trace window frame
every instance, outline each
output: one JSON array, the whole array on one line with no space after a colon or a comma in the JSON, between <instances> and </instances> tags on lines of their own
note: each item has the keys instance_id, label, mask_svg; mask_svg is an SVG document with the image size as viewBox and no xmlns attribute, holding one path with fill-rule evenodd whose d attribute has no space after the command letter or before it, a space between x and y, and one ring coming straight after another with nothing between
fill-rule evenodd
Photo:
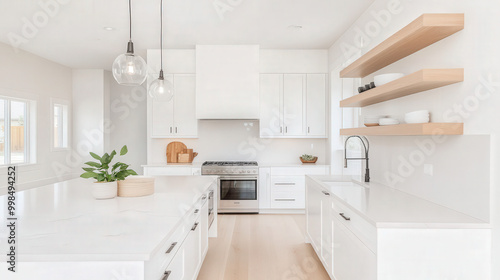
<instances>
[{"instance_id":1,"label":"window frame","mask_svg":"<svg viewBox=\"0 0 500 280\"><path fill-rule=\"evenodd\" d=\"M37 101L31 99L14 97L5 95L0 95L0 99L4 101L4 153L4 161L0 163L0 167L3 167L15 165L29 165L36 164L36 137L36 126L36 107ZM11 139L12 129L11 121L12 119L12 110L11 112L12 101L25 103L24 137L24 161L22 162L12 163Z\"/></svg>"},{"instance_id":2,"label":"window frame","mask_svg":"<svg viewBox=\"0 0 500 280\"><path fill-rule=\"evenodd\" d=\"M69 100L56 98L51 98L50 103L50 143L51 151L66 151L70 149L71 138L71 134L70 130L71 128L70 124L71 120L71 106ZM66 107L66 135L66 147L55 147L55 142L54 135L55 129L54 124L55 118L54 114L56 105L61 105Z\"/></svg>"}]
</instances>

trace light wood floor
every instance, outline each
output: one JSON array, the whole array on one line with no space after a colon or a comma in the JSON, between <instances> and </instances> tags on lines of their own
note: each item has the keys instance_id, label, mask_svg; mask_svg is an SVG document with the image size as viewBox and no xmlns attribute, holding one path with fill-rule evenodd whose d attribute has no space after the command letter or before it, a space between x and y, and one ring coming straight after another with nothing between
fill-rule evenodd
<instances>
[{"instance_id":1,"label":"light wood floor","mask_svg":"<svg viewBox=\"0 0 500 280\"><path fill-rule=\"evenodd\" d=\"M329 278L321 263L310 244L305 244L305 215L258 215L218 215L218 238L210 238L208 252L197 280L304 280L309 279L320 280Z\"/></svg>"}]
</instances>

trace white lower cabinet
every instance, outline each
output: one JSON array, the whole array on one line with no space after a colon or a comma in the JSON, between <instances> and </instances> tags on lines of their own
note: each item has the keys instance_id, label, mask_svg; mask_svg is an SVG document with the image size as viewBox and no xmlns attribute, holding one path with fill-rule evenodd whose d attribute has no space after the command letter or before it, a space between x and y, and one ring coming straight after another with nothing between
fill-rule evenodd
<instances>
[{"instance_id":1,"label":"white lower cabinet","mask_svg":"<svg viewBox=\"0 0 500 280\"><path fill-rule=\"evenodd\" d=\"M208 196L209 192L206 192L196 205L192 213L186 217L185 222L179 228L172 239L163 246L162 250L152 258L151 266L153 271L159 270L160 274L158 279L150 274L146 274L147 279L176 280L195 280L197 277L202 265L208 249ZM158 272L152 272L155 274Z\"/></svg>"},{"instance_id":2,"label":"white lower cabinet","mask_svg":"<svg viewBox=\"0 0 500 280\"><path fill-rule=\"evenodd\" d=\"M333 266L324 268L328 269L333 272L333 277L338 280L373 280L377 279L377 259L375 254L366 246L338 220L334 219L329 221L330 224L333 223ZM331 243L326 243L325 246L330 246Z\"/></svg>"},{"instance_id":3,"label":"white lower cabinet","mask_svg":"<svg viewBox=\"0 0 500 280\"><path fill-rule=\"evenodd\" d=\"M411 280L476 279L490 279L490 230L472 223L464 227L449 225L433 227L425 223L416 223L412 221L405 225L405 221L387 222L377 228L375 222L355 211L356 207L360 207L355 197L341 197L342 193L329 180L325 187L310 177L306 177L306 225L307 237L331 279L340 280ZM372 201L363 207L374 207L371 211L377 215L393 215L382 211L376 211L377 207L372 204L386 203L388 193L384 193L379 202ZM351 201L358 204L352 205L347 201ZM419 204L416 200L411 207ZM420 210L416 208L411 211Z\"/></svg>"},{"instance_id":4,"label":"white lower cabinet","mask_svg":"<svg viewBox=\"0 0 500 280\"><path fill-rule=\"evenodd\" d=\"M310 166L271 167L259 168L259 204L261 213L285 213L301 211L305 210L305 175L327 175L329 172L329 167L325 165L312 165Z\"/></svg>"}]
</instances>

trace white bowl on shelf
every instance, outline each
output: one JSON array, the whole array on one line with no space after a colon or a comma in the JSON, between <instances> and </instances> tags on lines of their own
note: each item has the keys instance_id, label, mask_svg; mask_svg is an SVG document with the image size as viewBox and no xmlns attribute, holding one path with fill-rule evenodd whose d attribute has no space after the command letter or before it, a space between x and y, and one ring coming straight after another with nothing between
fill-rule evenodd
<instances>
[{"instance_id":1,"label":"white bowl on shelf","mask_svg":"<svg viewBox=\"0 0 500 280\"><path fill-rule=\"evenodd\" d=\"M405 114L405 115L404 119L406 123L428 123L430 120L430 115L428 110L418 110L420 111L415 111Z\"/></svg>"},{"instance_id":2,"label":"white bowl on shelf","mask_svg":"<svg viewBox=\"0 0 500 280\"><path fill-rule=\"evenodd\" d=\"M429 115L429 110L420 110L411 112L405 114L405 117L416 118L428 117Z\"/></svg>"},{"instance_id":3,"label":"white bowl on shelf","mask_svg":"<svg viewBox=\"0 0 500 280\"><path fill-rule=\"evenodd\" d=\"M377 87L388 83L398 79L404 77L404 74L402 73L386 73L388 74L383 74L374 76L374 82Z\"/></svg>"},{"instance_id":4,"label":"white bowl on shelf","mask_svg":"<svg viewBox=\"0 0 500 280\"><path fill-rule=\"evenodd\" d=\"M379 121L379 125L383 126L386 125L396 125L400 123L397 119L391 118L381 118Z\"/></svg>"}]
</instances>

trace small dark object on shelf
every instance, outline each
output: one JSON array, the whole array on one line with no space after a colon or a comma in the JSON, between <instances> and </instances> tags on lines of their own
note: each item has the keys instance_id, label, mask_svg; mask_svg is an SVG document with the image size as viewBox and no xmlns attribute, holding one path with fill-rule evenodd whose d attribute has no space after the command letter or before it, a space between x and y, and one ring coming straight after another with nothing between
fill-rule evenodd
<instances>
[{"instance_id":1,"label":"small dark object on shelf","mask_svg":"<svg viewBox=\"0 0 500 280\"><path fill-rule=\"evenodd\" d=\"M365 88L363 87L358 87L358 92L361 93L365 91Z\"/></svg>"}]
</instances>

